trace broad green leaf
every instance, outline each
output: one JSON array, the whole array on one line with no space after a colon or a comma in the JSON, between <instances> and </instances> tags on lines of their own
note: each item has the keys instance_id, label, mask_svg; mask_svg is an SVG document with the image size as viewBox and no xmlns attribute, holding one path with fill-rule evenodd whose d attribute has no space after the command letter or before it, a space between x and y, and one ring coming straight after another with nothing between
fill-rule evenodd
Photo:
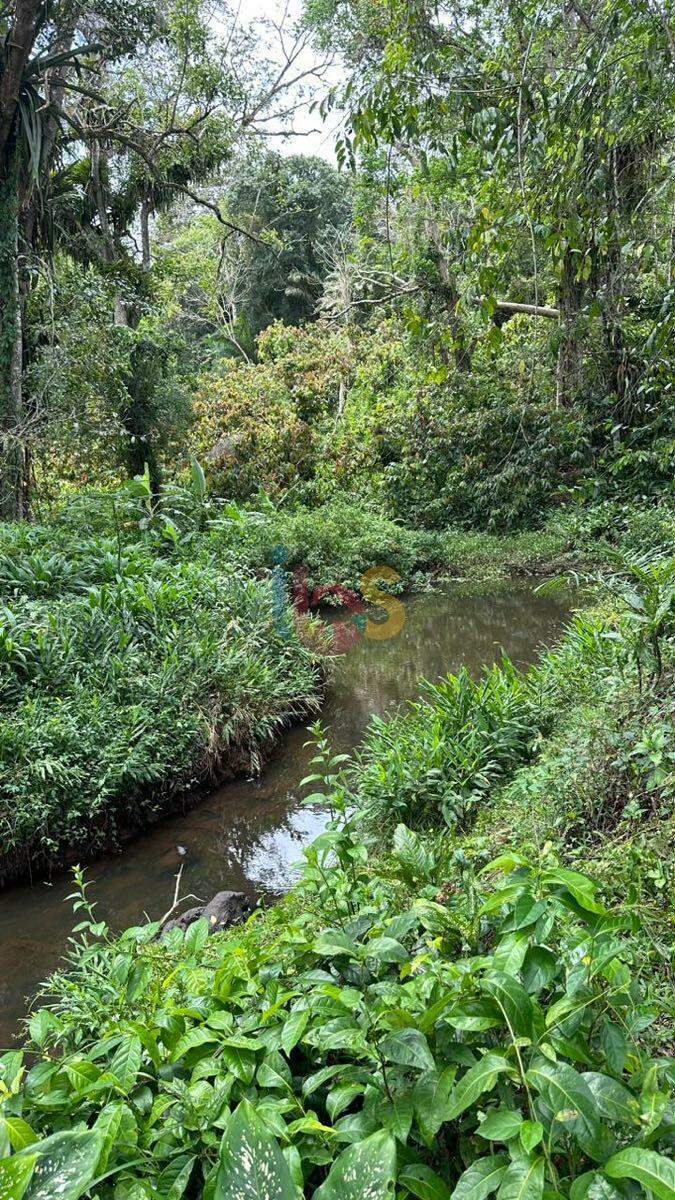
<instances>
[{"instance_id":1,"label":"broad green leaf","mask_svg":"<svg viewBox=\"0 0 675 1200\"><path fill-rule=\"evenodd\" d=\"M520 1142L528 1156L542 1140L544 1135L544 1128L540 1121L524 1120L519 1131Z\"/></svg>"},{"instance_id":2,"label":"broad green leaf","mask_svg":"<svg viewBox=\"0 0 675 1200\"><path fill-rule=\"evenodd\" d=\"M435 1064L425 1036L418 1030L410 1028L405 1028L385 1037L380 1044L380 1050L387 1061L402 1065L416 1068L423 1071L433 1070Z\"/></svg>"},{"instance_id":3,"label":"broad green leaf","mask_svg":"<svg viewBox=\"0 0 675 1200\"><path fill-rule=\"evenodd\" d=\"M254 1077L256 1069L256 1058L254 1052L249 1049L243 1049L236 1044L224 1043L221 1048L221 1056L228 1069L237 1079L246 1084L250 1084Z\"/></svg>"},{"instance_id":4,"label":"broad green leaf","mask_svg":"<svg viewBox=\"0 0 675 1200\"><path fill-rule=\"evenodd\" d=\"M117 1080L123 1091L127 1093L131 1091L136 1082L140 1068L142 1053L142 1046L139 1038L135 1036L125 1036L119 1045L109 1065L110 1072Z\"/></svg>"},{"instance_id":5,"label":"broad green leaf","mask_svg":"<svg viewBox=\"0 0 675 1200\"><path fill-rule=\"evenodd\" d=\"M628 1041L622 1029L616 1024L606 1018L601 1031L600 1040L607 1063L611 1071L618 1075L623 1072L629 1049Z\"/></svg>"},{"instance_id":6,"label":"broad green leaf","mask_svg":"<svg viewBox=\"0 0 675 1200\"><path fill-rule=\"evenodd\" d=\"M605 915L608 910L596 900L597 886L587 877L577 872L562 868L556 868L546 872L545 878L548 883L558 884L567 890L580 907L595 915Z\"/></svg>"},{"instance_id":7,"label":"broad green leaf","mask_svg":"<svg viewBox=\"0 0 675 1200\"><path fill-rule=\"evenodd\" d=\"M427 1166L420 1164L414 1164L404 1168L397 1178L397 1186L403 1186L408 1192L422 1200L450 1200L450 1192L448 1186L442 1178Z\"/></svg>"},{"instance_id":8,"label":"broad green leaf","mask_svg":"<svg viewBox=\"0 0 675 1200\"><path fill-rule=\"evenodd\" d=\"M411 1092L396 1094L390 1099L385 1096L373 1112L379 1123L404 1145L407 1140L412 1124L414 1112Z\"/></svg>"},{"instance_id":9,"label":"broad green leaf","mask_svg":"<svg viewBox=\"0 0 675 1200\"><path fill-rule=\"evenodd\" d=\"M424 843L421 837L403 824L399 824L394 831L392 855L401 865L409 876L413 879L427 881L434 870L435 862L433 853Z\"/></svg>"},{"instance_id":10,"label":"broad green leaf","mask_svg":"<svg viewBox=\"0 0 675 1200\"><path fill-rule=\"evenodd\" d=\"M524 1158L517 1159L510 1164L501 1182L498 1195L498 1200L541 1200L544 1187L545 1162L542 1156L534 1159Z\"/></svg>"},{"instance_id":11,"label":"broad green leaf","mask_svg":"<svg viewBox=\"0 0 675 1200\"><path fill-rule=\"evenodd\" d=\"M38 1158L25 1200L78 1200L88 1189L96 1173L102 1142L101 1136L96 1130L60 1132L41 1142L34 1144L26 1154L30 1160L37 1154Z\"/></svg>"},{"instance_id":12,"label":"broad green leaf","mask_svg":"<svg viewBox=\"0 0 675 1200\"><path fill-rule=\"evenodd\" d=\"M675 1161L653 1151L637 1147L628 1147L613 1155L604 1165L604 1173L611 1179L621 1179L628 1178L636 1181L661 1200L672 1200L675 1195Z\"/></svg>"},{"instance_id":13,"label":"broad green leaf","mask_svg":"<svg viewBox=\"0 0 675 1200\"><path fill-rule=\"evenodd\" d=\"M527 1072L527 1080L541 1095L556 1117L559 1122L573 1124L580 1118L592 1132L598 1127L599 1121L598 1109L591 1090L580 1074L567 1064L563 1063L554 1064L542 1059L534 1063Z\"/></svg>"},{"instance_id":14,"label":"broad green leaf","mask_svg":"<svg viewBox=\"0 0 675 1200\"><path fill-rule=\"evenodd\" d=\"M368 959L372 958L381 963L388 963L405 962L409 958L409 954L401 943L392 937L382 936L368 941L364 948L364 956Z\"/></svg>"},{"instance_id":15,"label":"broad green leaf","mask_svg":"<svg viewBox=\"0 0 675 1200\"><path fill-rule=\"evenodd\" d=\"M457 1029L470 1032L479 1032L498 1027L504 1024L504 1018L501 1010L493 998L487 998L468 999L455 1005L445 1018L448 1024Z\"/></svg>"},{"instance_id":16,"label":"broad green leaf","mask_svg":"<svg viewBox=\"0 0 675 1200\"><path fill-rule=\"evenodd\" d=\"M327 1066L323 1068L306 1078L303 1083L302 1089L303 1095L310 1096L327 1082L336 1076L344 1074L344 1065L341 1064Z\"/></svg>"},{"instance_id":17,"label":"broad green leaf","mask_svg":"<svg viewBox=\"0 0 675 1200\"><path fill-rule=\"evenodd\" d=\"M171 1161L162 1171L157 1181L158 1194L167 1200L181 1200L188 1186L195 1161L195 1156L181 1155Z\"/></svg>"},{"instance_id":18,"label":"broad green leaf","mask_svg":"<svg viewBox=\"0 0 675 1200\"><path fill-rule=\"evenodd\" d=\"M520 983L512 976L502 972L492 971L480 981L480 988L494 999L504 1013L509 1025L515 1036L533 1037L533 1009L531 999Z\"/></svg>"},{"instance_id":19,"label":"broad green leaf","mask_svg":"<svg viewBox=\"0 0 675 1200\"><path fill-rule=\"evenodd\" d=\"M212 1200L298 1200L298 1189L293 1181L289 1167L277 1141L267 1130L250 1103L244 1099L232 1115L221 1143L219 1164Z\"/></svg>"},{"instance_id":20,"label":"broad green leaf","mask_svg":"<svg viewBox=\"0 0 675 1200\"><path fill-rule=\"evenodd\" d=\"M37 1160L37 1155L31 1155L19 1158L15 1157L0 1160L0 1200L23 1200L32 1177Z\"/></svg>"},{"instance_id":21,"label":"broad green leaf","mask_svg":"<svg viewBox=\"0 0 675 1200\"><path fill-rule=\"evenodd\" d=\"M214 1046L219 1043L219 1035L213 1030L202 1027L192 1027L178 1041L172 1053L172 1061L177 1062L193 1050L207 1045Z\"/></svg>"},{"instance_id":22,"label":"broad green leaf","mask_svg":"<svg viewBox=\"0 0 675 1200\"><path fill-rule=\"evenodd\" d=\"M534 946L529 948L525 957L521 972L523 983L528 993L537 994L555 979L560 969L560 963L557 957L549 950L544 947Z\"/></svg>"},{"instance_id":23,"label":"broad green leaf","mask_svg":"<svg viewBox=\"0 0 675 1200\"><path fill-rule=\"evenodd\" d=\"M487 1140L507 1142L518 1134L523 1121L520 1111L506 1108L500 1108L489 1112L476 1131L478 1135Z\"/></svg>"},{"instance_id":24,"label":"broad green leaf","mask_svg":"<svg viewBox=\"0 0 675 1200\"><path fill-rule=\"evenodd\" d=\"M4 1129L7 1135L10 1144L15 1153L27 1148L37 1141L37 1136L29 1124L20 1117L5 1116L0 1116L0 1131Z\"/></svg>"},{"instance_id":25,"label":"broad green leaf","mask_svg":"<svg viewBox=\"0 0 675 1200\"><path fill-rule=\"evenodd\" d=\"M443 1117L444 1122L454 1120L472 1104L485 1092L493 1088L499 1075L509 1069L509 1063L504 1057L489 1052L464 1074L455 1087L448 1101Z\"/></svg>"},{"instance_id":26,"label":"broad green leaf","mask_svg":"<svg viewBox=\"0 0 675 1200\"><path fill-rule=\"evenodd\" d=\"M481 1158L474 1162L460 1177L452 1193L452 1200L483 1200L498 1189L504 1176L509 1160L505 1155L497 1155Z\"/></svg>"},{"instance_id":27,"label":"broad green leaf","mask_svg":"<svg viewBox=\"0 0 675 1200\"><path fill-rule=\"evenodd\" d=\"M613 1078L597 1072L587 1072L581 1075L595 1099L600 1115L608 1120L635 1124L639 1123L639 1105L637 1100L625 1086Z\"/></svg>"},{"instance_id":28,"label":"broad green leaf","mask_svg":"<svg viewBox=\"0 0 675 1200\"><path fill-rule=\"evenodd\" d=\"M281 1089L288 1092L292 1080L291 1073L287 1063L277 1051L271 1051L257 1069L257 1080L260 1086L267 1089Z\"/></svg>"},{"instance_id":29,"label":"broad green leaf","mask_svg":"<svg viewBox=\"0 0 675 1200\"><path fill-rule=\"evenodd\" d=\"M325 958L344 956L359 958L359 949L355 942L345 934L338 930L326 930L314 942L312 948L315 954Z\"/></svg>"},{"instance_id":30,"label":"broad green leaf","mask_svg":"<svg viewBox=\"0 0 675 1200\"><path fill-rule=\"evenodd\" d=\"M293 1013L288 1017L283 1026L281 1037L281 1045L286 1055L289 1056L294 1048L302 1038L309 1022L310 1013L306 1010L302 1010Z\"/></svg>"},{"instance_id":31,"label":"broad green leaf","mask_svg":"<svg viewBox=\"0 0 675 1200\"><path fill-rule=\"evenodd\" d=\"M416 1080L413 1091L413 1103L421 1134L430 1146L444 1121L444 1114L457 1072L457 1066L451 1066L444 1069L440 1074L435 1070L424 1074Z\"/></svg>"},{"instance_id":32,"label":"broad green leaf","mask_svg":"<svg viewBox=\"0 0 675 1200\"><path fill-rule=\"evenodd\" d=\"M536 900L529 892L525 892L517 898L511 910L505 918L500 928L504 933L513 932L528 928L536 923L539 918L546 910L546 902L542 900Z\"/></svg>"},{"instance_id":33,"label":"broad green leaf","mask_svg":"<svg viewBox=\"0 0 675 1200\"><path fill-rule=\"evenodd\" d=\"M492 962L494 969L512 975L517 975L521 970L523 963L528 951L528 934L518 931L510 933L501 939L492 957Z\"/></svg>"},{"instance_id":34,"label":"broad green leaf","mask_svg":"<svg viewBox=\"0 0 675 1200\"><path fill-rule=\"evenodd\" d=\"M346 1148L335 1161L326 1180L314 1193L313 1200L368 1200L387 1200L395 1177L396 1165L396 1150L394 1140L388 1132L382 1130ZM235 1200L234 1196L226 1200Z\"/></svg>"},{"instance_id":35,"label":"broad green leaf","mask_svg":"<svg viewBox=\"0 0 675 1200\"><path fill-rule=\"evenodd\" d=\"M365 1085L357 1083L340 1084L331 1090L326 1100L326 1108L332 1122L334 1122L351 1104L354 1099L358 1096L363 1095Z\"/></svg>"},{"instance_id":36,"label":"broad green leaf","mask_svg":"<svg viewBox=\"0 0 675 1200\"><path fill-rule=\"evenodd\" d=\"M128 1105L122 1102L116 1102L105 1106L99 1114L94 1127L101 1137L101 1150L97 1170L100 1175L107 1169L113 1147L116 1151L132 1149L137 1140L137 1126L135 1117Z\"/></svg>"}]
</instances>

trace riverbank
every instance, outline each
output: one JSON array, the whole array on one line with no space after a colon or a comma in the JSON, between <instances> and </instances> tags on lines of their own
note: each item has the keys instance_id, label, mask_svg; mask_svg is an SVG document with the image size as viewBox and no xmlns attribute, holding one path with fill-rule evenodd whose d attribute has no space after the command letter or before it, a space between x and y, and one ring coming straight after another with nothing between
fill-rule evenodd
<instances>
[{"instance_id":1,"label":"riverbank","mask_svg":"<svg viewBox=\"0 0 675 1200\"><path fill-rule=\"evenodd\" d=\"M561 511L544 530L503 537L452 530L435 532L409 530L378 514L337 502L314 511L281 512L266 501L247 509L203 501L152 509L139 480L111 495L75 497L42 526L3 526L0 532L0 595L4 608L0 631L0 881L5 883L95 855L184 804L184 796L239 771L255 773L284 727L319 708L327 647L308 614L327 598L358 606L363 595L388 609L392 629L398 614L386 597L460 578L471 584L528 575L544 577L566 570L609 569L616 547L675 546L675 519L666 505L642 510L610 503Z\"/></svg>"},{"instance_id":2,"label":"riverbank","mask_svg":"<svg viewBox=\"0 0 675 1200\"><path fill-rule=\"evenodd\" d=\"M29 544L2 556L4 612L0 645L0 878L4 884L118 847L132 833L181 806L195 789L242 772L255 774L287 725L318 711L326 677L322 639L310 620L280 622L272 582L210 565L169 560L141 537L118 546L103 538L52 542L49 526L18 534Z\"/></svg>"},{"instance_id":3,"label":"riverbank","mask_svg":"<svg viewBox=\"0 0 675 1200\"><path fill-rule=\"evenodd\" d=\"M527 674L503 669L481 685L456 680L427 693L401 740L400 717L374 726L356 763L347 764L319 741L308 788L334 811L333 827L307 850L305 875L284 903L228 933L211 938L202 924L157 943L152 924L112 937L83 896L81 942L70 951L70 969L51 982L52 1006L35 1013L29 1025L37 1063L16 1087L15 1112L42 1139L58 1125L58 1149L82 1148L84 1185L112 1170L118 1197L161 1195L177 1175L199 1195L232 1196L227 1165L243 1138L256 1170L271 1162L283 1196L328 1194L355 1170L359 1188L376 1168L373 1195L384 1200L394 1176L402 1196L461 1196L491 1171L506 1179L534 1175L540 1195L580 1196L625 1178L668 1198L673 1188L671 1026L663 971L653 947L667 943L667 911L654 938L648 860L638 872L639 838L659 813L668 819L673 772L639 748L671 694L670 651L664 630L661 678L649 653L643 654L641 702L636 701L639 622L610 596L601 611L577 617L563 645ZM600 813L615 821L617 782L652 797L650 814L623 807L635 850L598 881L587 875ZM613 771L610 790L597 770L605 716L615 704L631 721L623 747L609 734ZM569 844L570 796L581 777L596 801L595 825L581 809L573 816L586 841ZM17 1154L51 1167L55 1143L47 1140ZM105 1180L90 1189L101 1198L113 1195ZM462 687L464 721L457 720L457 691ZM5 1074L17 1073L21 1059L11 1056Z\"/></svg>"}]
</instances>

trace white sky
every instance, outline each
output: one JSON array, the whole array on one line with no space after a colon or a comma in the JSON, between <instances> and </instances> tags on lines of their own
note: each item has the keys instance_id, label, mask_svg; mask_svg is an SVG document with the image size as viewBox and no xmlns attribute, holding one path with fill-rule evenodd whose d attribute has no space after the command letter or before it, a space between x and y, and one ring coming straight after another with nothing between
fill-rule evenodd
<instances>
[{"instance_id":1,"label":"white sky","mask_svg":"<svg viewBox=\"0 0 675 1200\"><path fill-rule=\"evenodd\" d=\"M335 140L339 122L339 114L332 113L324 125L318 112L309 112L306 107L296 113L294 125L297 136L284 139L269 139L282 154L304 153L321 156L331 162L335 161ZM284 17L289 26L300 17L302 10L302 0L242 0L240 12L243 21L253 21L257 18L272 19L278 22ZM312 100L321 100L330 85L327 81L317 81L312 88ZM312 56L308 52L303 66L311 66ZM332 72L332 81L339 77L337 71Z\"/></svg>"}]
</instances>

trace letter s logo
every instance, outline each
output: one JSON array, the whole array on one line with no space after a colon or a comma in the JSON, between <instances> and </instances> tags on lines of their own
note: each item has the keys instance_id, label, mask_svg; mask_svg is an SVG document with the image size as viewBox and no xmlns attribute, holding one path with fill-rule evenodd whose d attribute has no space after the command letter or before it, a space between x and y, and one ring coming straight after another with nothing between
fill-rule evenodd
<instances>
[{"instance_id":1,"label":"letter s logo","mask_svg":"<svg viewBox=\"0 0 675 1200\"><path fill-rule=\"evenodd\" d=\"M371 604L388 612L387 620L382 622L368 621L365 628L365 637L373 640L388 640L398 635L403 628L406 620L405 605L399 600L377 586L378 582L395 583L401 578L394 569L385 565L371 568L362 575L360 582L360 589L365 599Z\"/></svg>"}]
</instances>

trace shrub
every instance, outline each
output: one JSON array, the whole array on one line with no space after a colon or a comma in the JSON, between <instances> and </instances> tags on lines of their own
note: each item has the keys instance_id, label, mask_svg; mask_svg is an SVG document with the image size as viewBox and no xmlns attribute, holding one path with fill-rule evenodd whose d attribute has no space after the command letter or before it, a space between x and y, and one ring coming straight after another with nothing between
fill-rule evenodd
<instances>
[{"instance_id":1,"label":"shrub","mask_svg":"<svg viewBox=\"0 0 675 1200\"><path fill-rule=\"evenodd\" d=\"M414 828L425 828L443 821L449 826L465 826L477 805L516 765L528 758L539 731L536 693L507 660L488 671L483 679L475 682L464 669L435 685L423 684L423 700L411 703L393 717L372 719L354 774L354 793L362 819L381 835L400 821Z\"/></svg>"},{"instance_id":2,"label":"shrub","mask_svg":"<svg viewBox=\"0 0 675 1200\"><path fill-rule=\"evenodd\" d=\"M150 536L133 545L102 538L66 541L70 552L50 546L50 529L6 539L0 563L0 584L6 603L0 614L0 876L6 878L63 861L66 854L88 854L119 842L123 832L152 820L190 786L241 769L258 769L262 755L286 724L314 707L321 687L320 658L302 646L293 623L274 621L278 606L270 581L256 581L241 566L237 574L209 565L170 561L154 553Z\"/></svg>"},{"instance_id":3,"label":"shrub","mask_svg":"<svg viewBox=\"0 0 675 1200\"><path fill-rule=\"evenodd\" d=\"M411 900L396 877L380 875L349 826L337 824L309 850L299 915L284 907L232 934L209 939L205 921L155 942L156 925L132 930L113 943L87 906L70 973L51 982L55 1000L30 1018L33 1062L14 1051L0 1060L3 1078L2 1125L7 1154L0 1162L0 1184L8 1191L20 1178L26 1200L49 1194L90 1194L105 1200L141 1200L198 1195L219 1200L264 1193L286 1200L389 1195L464 1199L492 1191L529 1197L602 1195L647 1193L668 1200L675 1186L670 1117L675 1069L667 1055L649 1056L639 1040L659 1012L641 996L625 938L631 920L604 909L592 880L560 867L550 855L532 863L509 852L485 869L508 877L486 892L474 881L475 918L469 920L463 896L442 903L431 880Z\"/></svg>"}]
</instances>

